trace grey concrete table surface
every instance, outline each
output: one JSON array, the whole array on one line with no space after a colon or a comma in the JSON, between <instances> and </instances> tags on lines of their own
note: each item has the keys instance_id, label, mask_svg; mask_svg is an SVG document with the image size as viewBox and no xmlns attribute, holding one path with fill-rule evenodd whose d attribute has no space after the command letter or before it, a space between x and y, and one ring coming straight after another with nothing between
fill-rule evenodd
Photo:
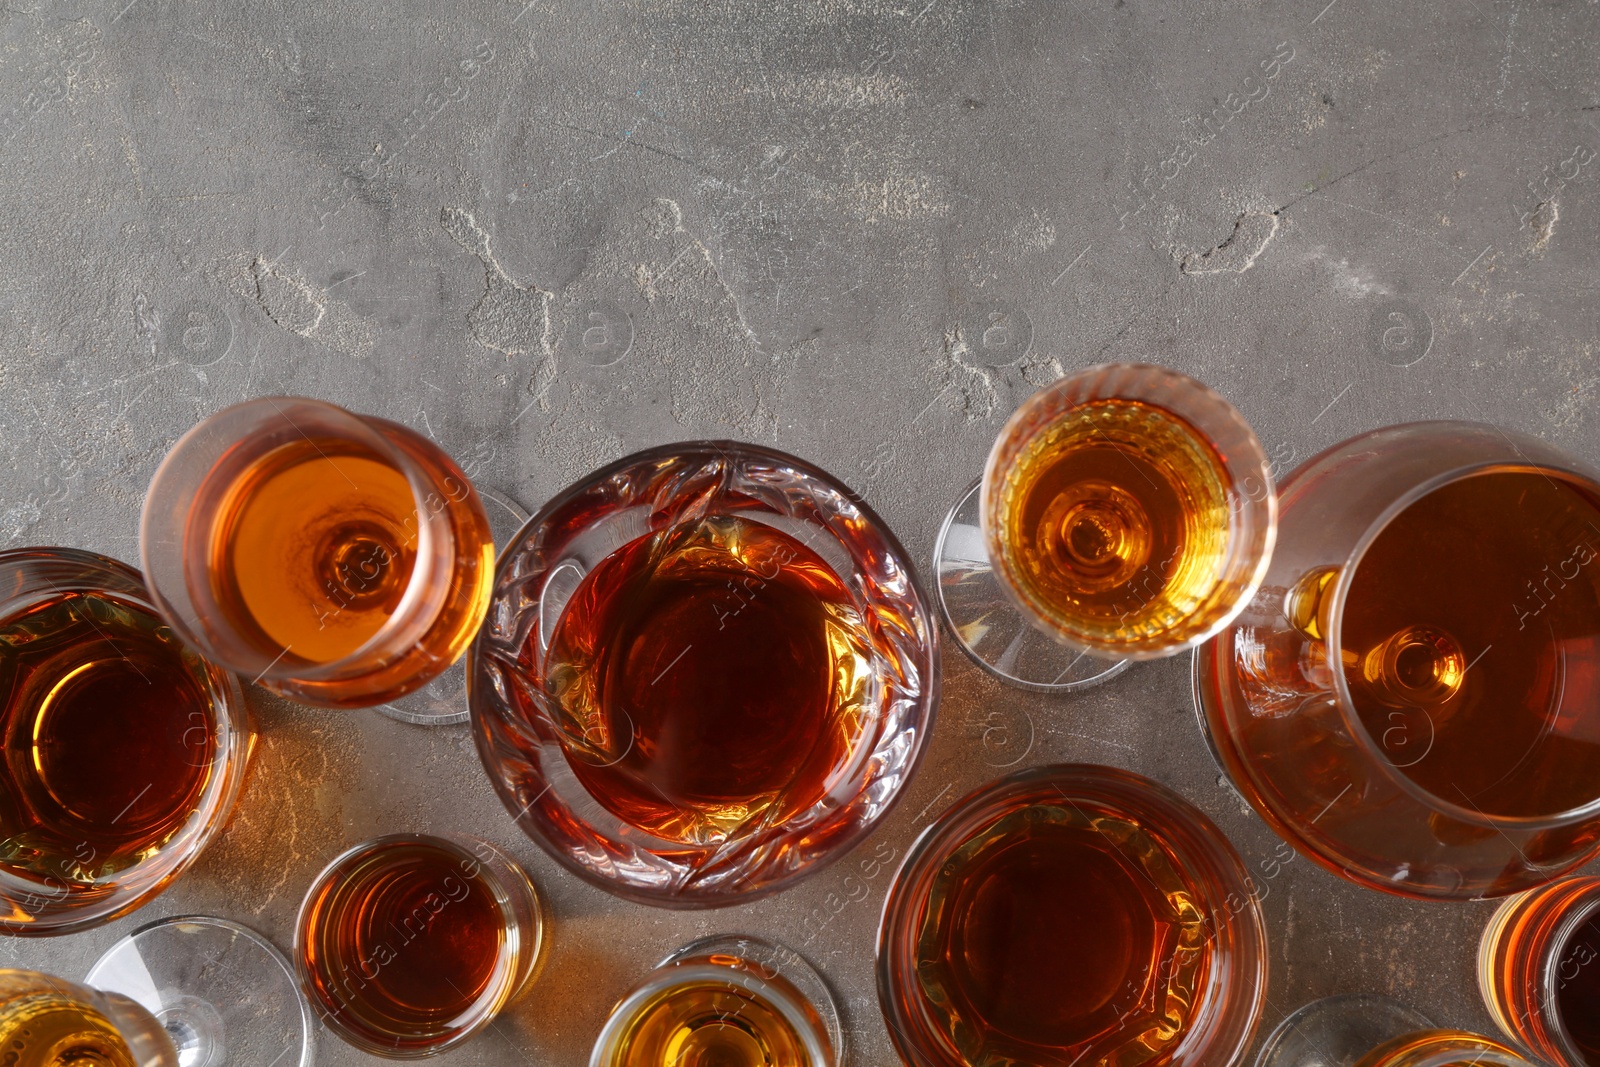
<instances>
[{"instance_id":1,"label":"grey concrete table surface","mask_svg":"<svg viewBox=\"0 0 1600 1067\"><path fill-rule=\"evenodd\" d=\"M861 489L925 566L940 519L1015 403L1063 370L1109 359L1159 360L1210 382L1238 404L1283 467L1366 428L1429 416L1494 420L1600 460L1595 295L1600 221L1600 6L1592 0L1289 0L1163 4L1145 0L691 0L233 4L209 0L9 0L0 19L0 541L82 546L134 561L140 497L158 459L188 425L227 404L267 393L314 395L415 426L455 454L484 488L528 510L599 463L658 442L713 435L765 442L812 459ZM863 881L852 857L775 899L705 914L631 907L568 876L518 831L489 788L465 726L418 728L369 712L308 710L253 690L262 736L234 824L176 887L128 920L65 939L4 941L0 961L73 976L137 923L197 911L237 918L289 946L295 909L315 870L340 847L388 830L466 830L500 842L527 864L554 908L548 966L532 991L450 1063L578 1065L611 1004L660 956L697 935L734 929L783 940L816 962L837 990L856 1065L894 1062L873 989L872 946L888 873ZM900 854L947 803L1008 767L1075 759L1133 768L1175 787L1213 817L1263 879L1272 944L1267 1028L1304 1001L1342 991L1390 992L1446 1022L1491 1031L1472 982L1475 941L1494 905L1411 903L1345 885L1302 858L1276 866L1274 836L1220 781L1193 723L1185 658L1141 666L1085 696L1053 699L1002 689L947 647L944 701L925 765L897 809L855 855ZM317 1059L352 1064L363 1057L323 1033Z\"/></svg>"}]
</instances>

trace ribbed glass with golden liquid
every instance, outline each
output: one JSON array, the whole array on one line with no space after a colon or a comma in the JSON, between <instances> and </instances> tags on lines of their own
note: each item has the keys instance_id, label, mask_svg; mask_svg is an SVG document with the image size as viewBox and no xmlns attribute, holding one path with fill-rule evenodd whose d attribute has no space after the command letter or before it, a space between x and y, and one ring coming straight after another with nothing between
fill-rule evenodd
<instances>
[{"instance_id":1,"label":"ribbed glass with golden liquid","mask_svg":"<svg viewBox=\"0 0 1600 1067\"><path fill-rule=\"evenodd\" d=\"M0 970L0 1061L8 1067L179 1067L178 1055L161 1024L145 1010L123 996L101 992L40 973L20 970Z\"/></svg>"},{"instance_id":2,"label":"ribbed glass with golden liquid","mask_svg":"<svg viewBox=\"0 0 1600 1067\"><path fill-rule=\"evenodd\" d=\"M1590 876L1569 879L1507 899L1484 930L1478 955L1478 980L1486 1004L1501 1029L1547 1062L1565 1067L1597 1067L1600 1063L1600 877Z\"/></svg>"},{"instance_id":3,"label":"ribbed glass with golden liquid","mask_svg":"<svg viewBox=\"0 0 1600 1067\"><path fill-rule=\"evenodd\" d=\"M1357 1062L1356 1067L1536 1067L1515 1050L1493 1039L1466 1031L1450 1029L1431 1029L1404 1035L1383 1043Z\"/></svg>"}]
</instances>

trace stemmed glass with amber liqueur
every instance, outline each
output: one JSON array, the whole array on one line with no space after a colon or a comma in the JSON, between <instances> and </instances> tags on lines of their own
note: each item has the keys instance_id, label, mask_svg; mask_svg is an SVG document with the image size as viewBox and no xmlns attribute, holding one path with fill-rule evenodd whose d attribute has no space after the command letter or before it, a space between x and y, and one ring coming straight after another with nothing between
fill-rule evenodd
<instances>
[{"instance_id":1,"label":"stemmed glass with amber liqueur","mask_svg":"<svg viewBox=\"0 0 1600 1067\"><path fill-rule=\"evenodd\" d=\"M307 703L340 707L379 705L419 688L446 670L466 649L483 617L492 578L493 545L483 507L465 475L436 444L404 427L315 400L279 397L251 400L209 416L183 436L164 460L151 483L141 521L141 556L153 596L175 631L207 657L274 691Z\"/></svg>"},{"instance_id":2,"label":"stemmed glass with amber liqueur","mask_svg":"<svg viewBox=\"0 0 1600 1067\"><path fill-rule=\"evenodd\" d=\"M1592 468L1541 441L1487 425L1433 421L1385 428L1334 446L1297 469L1281 486L1280 538L1266 580L1243 613L1195 656L1196 704L1218 761L1246 799L1291 844L1335 873L1369 887L1422 899L1501 896L1545 884L1594 856L1600 845L1600 483Z\"/></svg>"},{"instance_id":3,"label":"stemmed glass with amber liqueur","mask_svg":"<svg viewBox=\"0 0 1600 1067\"><path fill-rule=\"evenodd\" d=\"M1170 656L1204 641L1226 624L1251 597L1265 570L1275 535L1275 498L1269 464L1254 433L1228 401L1201 383L1165 367L1121 364L1090 367L1068 375L1029 398L1009 419L989 454L983 476L967 490L943 522L935 550L938 595L947 624L964 651L983 669L1010 684L1033 690L1064 692L1103 682L1135 660Z\"/></svg>"},{"instance_id":4,"label":"stemmed glass with amber liqueur","mask_svg":"<svg viewBox=\"0 0 1600 1067\"><path fill-rule=\"evenodd\" d=\"M1469 1031L1435 1026L1425 1015L1389 997L1365 994L1334 996L1306 1005L1287 1017L1265 1040L1255 1067L1537 1067L1534 1063L1504 1043Z\"/></svg>"}]
</instances>

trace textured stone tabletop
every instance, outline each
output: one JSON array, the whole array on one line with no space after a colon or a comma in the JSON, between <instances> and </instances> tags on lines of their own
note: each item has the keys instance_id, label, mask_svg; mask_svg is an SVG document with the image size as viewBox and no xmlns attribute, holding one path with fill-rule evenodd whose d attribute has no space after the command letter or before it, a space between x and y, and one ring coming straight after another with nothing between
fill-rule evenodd
<instances>
[{"instance_id":1,"label":"textured stone tabletop","mask_svg":"<svg viewBox=\"0 0 1600 1067\"><path fill-rule=\"evenodd\" d=\"M85 547L136 562L138 504L159 457L191 423L227 404L268 393L313 395L414 426L451 451L490 495L500 531L596 464L662 441L715 435L764 442L814 460L865 493L925 567L940 520L1019 399L1064 370L1110 359L1158 360L1206 380L1239 405L1283 470L1359 430L1428 416L1494 420L1600 461L1597 260L1600 232L1600 3L1508 0L1195 0L636 0L630 3L131 0L7 0L0 26L0 540ZM946 647L944 700L927 760L896 811L856 853L775 899L705 914L628 906L566 874L518 831L489 788L466 726L416 727L376 713L309 710L252 690L262 736L233 827L168 894L111 927L60 939L0 942L0 961L78 976L119 935L160 915L200 912L238 918L288 947L295 908L316 869L343 846L388 830L464 830L491 838L525 861L554 908L550 956L535 988L449 1063L580 1065L610 1005L661 956L694 936L728 930L763 934L801 950L836 988L856 1065L894 1063L873 988L872 941L893 864L860 868L863 857L899 855L947 803L1008 767L1071 759L1127 766L1172 785L1217 820L1264 883L1272 945L1267 1028L1306 1000L1341 991L1391 992L1445 1022L1490 1030L1472 980L1476 938L1494 905L1402 902L1344 884L1302 858L1281 863L1274 836L1220 781L1194 724L1185 658L1143 665L1076 699L1004 690ZM364 1058L324 1033L318 1061L344 1065Z\"/></svg>"}]
</instances>

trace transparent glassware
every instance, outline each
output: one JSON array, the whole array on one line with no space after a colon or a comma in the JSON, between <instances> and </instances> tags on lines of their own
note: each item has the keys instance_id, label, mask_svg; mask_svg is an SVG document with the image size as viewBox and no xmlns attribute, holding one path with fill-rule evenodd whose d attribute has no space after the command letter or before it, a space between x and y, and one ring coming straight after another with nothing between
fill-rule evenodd
<instances>
[{"instance_id":1,"label":"transparent glassware","mask_svg":"<svg viewBox=\"0 0 1600 1067\"><path fill-rule=\"evenodd\" d=\"M8 1063L34 1067L72 1067L81 1063L100 1067L179 1067L178 1053L160 1023L140 1006L117 994L103 992L37 972L7 969L0 971L0 1045L6 1049Z\"/></svg>"},{"instance_id":2,"label":"transparent glassware","mask_svg":"<svg viewBox=\"0 0 1600 1067\"><path fill-rule=\"evenodd\" d=\"M670 954L612 1010L594 1046L588 1067L670 1067L678 1063L715 1064L731 1067L835 1067L844 1060L845 1039L834 1000L823 977L799 955L786 947L746 936L720 935L698 940Z\"/></svg>"},{"instance_id":3,"label":"transparent glassware","mask_svg":"<svg viewBox=\"0 0 1600 1067\"><path fill-rule=\"evenodd\" d=\"M203 420L181 438L160 465L147 492L141 522L141 559L153 598L177 634L208 657L275 692L306 703L332 707L372 706L389 702L430 682L462 655L482 620L492 579L494 549L484 508L466 476L436 444L403 426L306 398L268 397L234 405Z\"/></svg>"},{"instance_id":4,"label":"transparent glassware","mask_svg":"<svg viewBox=\"0 0 1600 1067\"><path fill-rule=\"evenodd\" d=\"M1514 1050L1491 1038L1459 1030L1439 1028L1420 1013L1388 997L1358 994L1331 997L1308 1004L1287 1017L1265 1041L1255 1067L1479 1067L1537 1067Z\"/></svg>"},{"instance_id":5,"label":"transparent glassware","mask_svg":"<svg viewBox=\"0 0 1600 1067\"><path fill-rule=\"evenodd\" d=\"M0 787L8 802L0 806L0 932L27 936L71 933L109 922L147 903L183 873L226 824L241 790L255 733L237 679L184 647L158 616L139 573L115 559L69 548L23 548L0 552L0 686L6 693Z\"/></svg>"},{"instance_id":6,"label":"transparent glassware","mask_svg":"<svg viewBox=\"0 0 1600 1067\"><path fill-rule=\"evenodd\" d=\"M1485 1003L1501 1030L1546 1062L1561 1067L1592 1067L1600 1063L1600 877L1590 876L1565 880L1509 898L1502 904L1483 932L1478 959L1478 981Z\"/></svg>"},{"instance_id":7,"label":"transparent glassware","mask_svg":"<svg viewBox=\"0 0 1600 1067\"><path fill-rule=\"evenodd\" d=\"M167 1063L191 1067L310 1067L314 1052L314 1019L298 988L291 965L271 942L239 923L208 916L178 916L147 924L117 942L91 967L84 983L132 1002L155 1019L178 1054Z\"/></svg>"},{"instance_id":8,"label":"transparent glassware","mask_svg":"<svg viewBox=\"0 0 1600 1067\"><path fill-rule=\"evenodd\" d=\"M489 1025L500 1011L531 984L542 960L547 920L541 898L523 868L490 842L464 835L390 834L356 845L332 860L317 877L302 904L297 921L295 955L306 996L328 1028L351 1045L373 1055L397 1059L421 1058L456 1048Z\"/></svg>"},{"instance_id":9,"label":"transparent glassware","mask_svg":"<svg viewBox=\"0 0 1600 1067\"><path fill-rule=\"evenodd\" d=\"M957 642L975 663L1004 682L1035 691L1066 692L1098 684L1125 670L1128 661L1167 657L1193 647L1217 633L1250 599L1266 570L1276 532L1276 501L1270 464L1251 428L1224 398L1198 381L1161 366L1110 363L1073 372L1033 395L1012 414L990 452L982 478L964 492L941 526L934 558L941 612Z\"/></svg>"},{"instance_id":10,"label":"transparent glassware","mask_svg":"<svg viewBox=\"0 0 1600 1067\"><path fill-rule=\"evenodd\" d=\"M1595 855L1600 841L1600 600L1582 591L1599 587L1588 541L1600 542L1589 521L1600 487L1589 467L1532 438L1477 424L1433 421L1380 429L1336 445L1296 469L1280 486L1280 536L1267 578L1241 616L1194 655L1195 706L1217 762L1241 793L1282 837L1332 872L1367 887L1416 898L1477 898L1509 894L1548 882Z\"/></svg>"},{"instance_id":11,"label":"transparent glassware","mask_svg":"<svg viewBox=\"0 0 1600 1067\"><path fill-rule=\"evenodd\" d=\"M672 907L718 906L776 891L851 847L889 809L917 764L933 719L939 685L937 632L903 550L882 522L837 480L802 460L762 447L731 442L692 442L656 448L621 459L558 494L503 551L487 622L470 655L469 696L480 757L506 807L527 833L568 869L604 889L641 902Z\"/></svg>"},{"instance_id":12,"label":"transparent glassware","mask_svg":"<svg viewBox=\"0 0 1600 1067\"><path fill-rule=\"evenodd\" d=\"M879 1005L901 1058L920 1067L962 1067L1000 1063L1121 1062L1123 1056L1182 1067L1234 1064L1249 1046L1264 1003L1268 960L1263 916L1241 861L1225 837L1201 812L1164 786L1130 772L1091 765L1057 765L1021 771L979 788L946 810L915 842L889 891L879 928L876 964Z\"/></svg>"}]
</instances>

